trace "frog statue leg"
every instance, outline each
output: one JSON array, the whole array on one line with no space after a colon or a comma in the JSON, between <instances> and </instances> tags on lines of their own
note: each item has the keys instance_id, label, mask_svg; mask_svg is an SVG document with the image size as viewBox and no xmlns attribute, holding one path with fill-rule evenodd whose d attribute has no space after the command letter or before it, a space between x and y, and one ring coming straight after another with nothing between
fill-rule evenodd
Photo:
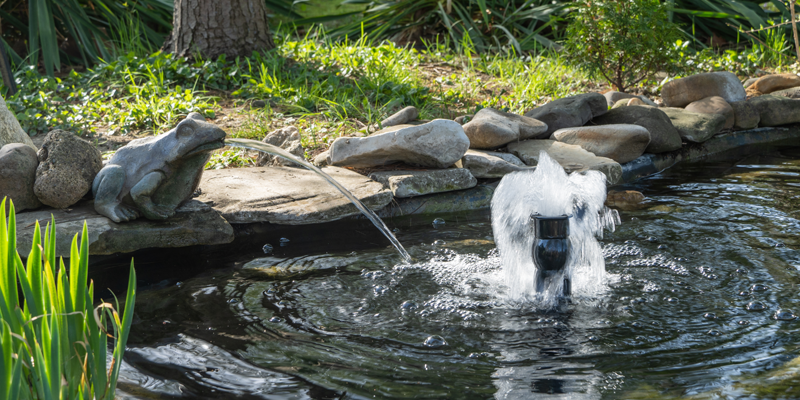
<instances>
[{"instance_id":1,"label":"frog statue leg","mask_svg":"<svg viewBox=\"0 0 800 400\"><path fill-rule=\"evenodd\" d=\"M165 174L160 171L155 171L146 175L131 189L130 193L132 198L137 205L139 209L146 218L153 220L162 220L170 217L175 214L175 210L170 207L154 203L152 197L165 178Z\"/></svg>"},{"instance_id":2,"label":"frog statue leg","mask_svg":"<svg viewBox=\"0 0 800 400\"><path fill-rule=\"evenodd\" d=\"M120 203L119 196L124 184L126 176L124 169L120 166L116 165L107 165L98 173L93 182L92 189L95 200L94 203L95 210L99 213L111 219L115 222L129 221L138 218L139 214L133 207Z\"/></svg>"}]
</instances>

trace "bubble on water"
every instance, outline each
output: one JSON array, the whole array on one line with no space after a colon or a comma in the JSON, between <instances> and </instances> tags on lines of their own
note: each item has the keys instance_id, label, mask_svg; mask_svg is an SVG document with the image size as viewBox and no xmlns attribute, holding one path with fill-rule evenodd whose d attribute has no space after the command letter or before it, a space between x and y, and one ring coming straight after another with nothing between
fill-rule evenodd
<instances>
[{"instance_id":1,"label":"bubble on water","mask_svg":"<svg viewBox=\"0 0 800 400\"><path fill-rule=\"evenodd\" d=\"M593 335L586 338L590 341L595 342L600 340L599 337Z\"/></svg>"},{"instance_id":2,"label":"bubble on water","mask_svg":"<svg viewBox=\"0 0 800 400\"><path fill-rule=\"evenodd\" d=\"M291 241L287 238L284 237L280 238L280 246L283 247L288 246L288 243Z\"/></svg>"},{"instance_id":3,"label":"bubble on water","mask_svg":"<svg viewBox=\"0 0 800 400\"><path fill-rule=\"evenodd\" d=\"M373 287L373 291L376 296L379 296L385 294L389 289L388 287L380 285L377 285Z\"/></svg>"},{"instance_id":4,"label":"bubble on water","mask_svg":"<svg viewBox=\"0 0 800 400\"><path fill-rule=\"evenodd\" d=\"M741 325L745 326L750 325L750 321L745 320L741 320L737 322L740 326Z\"/></svg>"},{"instance_id":5,"label":"bubble on water","mask_svg":"<svg viewBox=\"0 0 800 400\"><path fill-rule=\"evenodd\" d=\"M436 218L432 223L433 226L436 227L441 226L445 224L445 220L441 218Z\"/></svg>"},{"instance_id":6,"label":"bubble on water","mask_svg":"<svg viewBox=\"0 0 800 400\"><path fill-rule=\"evenodd\" d=\"M401 230L399 228L395 228L391 230L393 231L391 232L395 233L399 233Z\"/></svg>"},{"instance_id":7,"label":"bubble on water","mask_svg":"<svg viewBox=\"0 0 800 400\"><path fill-rule=\"evenodd\" d=\"M649 242L657 242L658 240L658 239L652 236L648 237L645 239Z\"/></svg>"},{"instance_id":8,"label":"bubble on water","mask_svg":"<svg viewBox=\"0 0 800 400\"><path fill-rule=\"evenodd\" d=\"M748 272L747 270L742 268L739 268L735 270L735 273L744 275L745 274L749 273Z\"/></svg>"},{"instance_id":9,"label":"bubble on water","mask_svg":"<svg viewBox=\"0 0 800 400\"><path fill-rule=\"evenodd\" d=\"M262 246L262 250L264 254L271 254L273 250L274 249L272 245L268 244L266 244Z\"/></svg>"},{"instance_id":10,"label":"bubble on water","mask_svg":"<svg viewBox=\"0 0 800 400\"><path fill-rule=\"evenodd\" d=\"M737 294L740 296L749 296L750 293L745 291L741 291Z\"/></svg>"},{"instance_id":11,"label":"bubble on water","mask_svg":"<svg viewBox=\"0 0 800 400\"><path fill-rule=\"evenodd\" d=\"M773 317L777 320L788 321L790 321L795 319L798 317L790 310L777 310Z\"/></svg>"},{"instance_id":12,"label":"bubble on water","mask_svg":"<svg viewBox=\"0 0 800 400\"><path fill-rule=\"evenodd\" d=\"M446 346L447 344L446 340L442 337L438 335L433 335L425 339L423 343L426 347L435 348Z\"/></svg>"},{"instance_id":13,"label":"bubble on water","mask_svg":"<svg viewBox=\"0 0 800 400\"><path fill-rule=\"evenodd\" d=\"M668 249L668 246L664 244L660 244L662 245L657 246L657 249L661 250Z\"/></svg>"},{"instance_id":14,"label":"bubble on water","mask_svg":"<svg viewBox=\"0 0 800 400\"><path fill-rule=\"evenodd\" d=\"M444 240L438 239L433 242L434 247L435 246L442 246L446 244L446 242Z\"/></svg>"},{"instance_id":15,"label":"bubble on water","mask_svg":"<svg viewBox=\"0 0 800 400\"><path fill-rule=\"evenodd\" d=\"M631 303L636 304L641 304L646 302L647 301L643 298L639 297L632 300L631 299Z\"/></svg>"},{"instance_id":16,"label":"bubble on water","mask_svg":"<svg viewBox=\"0 0 800 400\"><path fill-rule=\"evenodd\" d=\"M757 292L761 291L765 291L769 289L769 287L765 285L759 284L754 284L750 287L750 291Z\"/></svg>"},{"instance_id":17,"label":"bubble on water","mask_svg":"<svg viewBox=\"0 0 800 400\"><path fill-rule=\"evenodd\" d=\"M668 297L666 300L667 302L672 303L677 303L678 301L678 299L674 297Z\"/></svg>"},{"instance_id":18,"label":"bubble on water","mask_svg":"<svg viewBox=\"0 0 800 400\"><path fill-rule=\"evenodd\" d=\"M758 301L754 301L747 304L746 309L749 311L761 311L766 310L767 307L762 302Z\"/></svg>"},{"instance_id":19,"label":"bubble on water","mask_svg":"<svg viewBox=\"0 0 800 400\"><path fill-rule=\"evenodd\" d=\"M633 322L631 325L632 327L639 328L643 326L644 325L639 322Z\"/></svg>"},{"instance_id":20,"label":"bubble on water","mask_svg":"<svg viewBox=\"0 0 800 400\"><path fill-rule=\"evenodd\" d=\"M706 333L710 336L720 336L721 334L721 332L717 330L710 330Z\"/></svg>"},{"instance_id":21,"label":"bubble on water","mask_svg":"<svg viewBox=\"0 0 800 400\"><path fill-rule=\"evenodd\" d=\"M705 313L704 316L704 318L709 319L716 319L717 317L715 313Z\"/></svg>"},{"instance_id":22,"label":"bubble on water","mask_svg":"<svg viewBox=\"0 0 800 400\"><path fill-rule=\"evenodd\" d=\"M279 317L275 316L274 316L269 319L269 322L276 323L284 322L283 321L283 319Z\"/></svg>"},{"instance_id":23,"label":"bubble on water","mask_svg":"<svg viewBox=\"0 0 800 400\"><path fill-rule=\"evenodd\" d=\"M417 304L411 301L408 300L403 302L400 306L400 308L404 311L413 311L417 309L418 308Z\"/></svg>"},{"instance_id":24,"label":"bubble on water","mask_svg":"<svg viewBox=\"0 0 800 400\"><path fill-rule=\"evenodd\" d=\"M227 301L230 304L235 304L239 302L239 299L235 298L232 298Z\"/></svg>"}]
</instances>

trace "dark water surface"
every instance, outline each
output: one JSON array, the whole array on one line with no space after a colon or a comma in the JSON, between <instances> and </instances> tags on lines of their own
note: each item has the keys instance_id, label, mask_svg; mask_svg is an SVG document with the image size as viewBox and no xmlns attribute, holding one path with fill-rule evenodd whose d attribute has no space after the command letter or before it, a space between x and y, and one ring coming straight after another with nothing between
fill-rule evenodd
<instances>
[{"instance_id":1,"label":"dark water surface","mask_svg":"<svg viewBox=\"0 0 800 400\"><path fill-rule=\"evenodd\" d=\"M542 312L504 302L499 259L495 253L488 213L440 216L445 224L433 224L433 218L386 220L417 262L406 266L368 221L309 227L252 229L247 239L221 253L194 248L191 254L172 251L137 258L140 292L121 386L126 393L149 398L337 399L342 398L566 398L573 399L628 398L633 392L661 396L684 396L715 391L725 399L745 396L733 384L739 378L771 370L798 356L800 323L791 313L800 311L800 149L769 151L736 159L684 165L625 188L642 191L649 199L639 209L620 212L622 225L603 239L609 281L604 297L567 304L556 312ZM115 264L110 261L96 277L101 287L115 275ZM274 248L268 256L260 248L266 243Z\"/></svg>"}]
</instances>

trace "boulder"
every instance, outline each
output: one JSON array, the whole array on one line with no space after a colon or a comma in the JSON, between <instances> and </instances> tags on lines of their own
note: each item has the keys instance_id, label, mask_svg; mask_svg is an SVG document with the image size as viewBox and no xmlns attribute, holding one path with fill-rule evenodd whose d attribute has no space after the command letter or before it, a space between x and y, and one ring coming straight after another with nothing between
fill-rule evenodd
<instances>
[{"instance_id":1,"label":"boulder","mask_svg":"<svg viewBox=\"0 0 800 400\"><path fill-rule=\"evenodd\" d=\"M37 149L33 142L27 133L22 128L13 112L8 108L6 103L2 96L0 96L0 147L13 143L21 143L30 146L35 152Z\"/></svg>"},{"instance_id":2,"label":"boulder","mask_svg":"<svg viewBox=\"0 0 800 400\"><path fill-rule=\"evenodd\" d=\"M643 126L628 124L612 124L559 129L554 133L553 137L560 142L579 146L584 149L600 157L609 158L621 164L634 160L643 154L650 142L650 133Z\"/></svg>"},{"instance_id":3,"label":"boulder","mask_svg":"<svg viewBox=\"0 0 800 400\"><path fill-rule=\"evenodd\" d=\"M743 83L743 87L747 88L760 79L759 77L751 77L753 78L749 78Z\"/></svg>"},{"instance_id":4,"label":"boulder","mask_svg":"<svg viewBox=\"0 0 800 400\"><path fill-rule=\"evenodd\" d=\"M769 94L781 90L788 89L800 86L800 76L793 73L789 73L785 74L777 74L767 75L760 78L747 87L746 91L748 95L754 95Z\"/></svg>"},{"instance_id":5,"label":"boulder","mask_svg":"<svg viewBox=\"0 0 800 400\"><path fill-rule=\"evenodd\" d=\"M683 107L695 101L714 96L719 96L729 103L732 102L745 100L746 95L745 90L738 78L733 73L727 72L711 72L709 73L702 73L671 81L663 85L661 93L665 105L671 107Z\"/></svg>"},{"instance_id":6,"label":"boulder","mask_svg":"<svg viewBox=\"0 0 800 400\"><path fill-rule=\"evenodd\" d=\"M66 208L74 204L91 190L93 180L103 166L101 154L91 143L63 130L54 130L47 135L38 154L39 164L37 168L34 189L36 195L42 203L55 208Z\"/></svg>"},{"instance_id":7,"label":"boulder","mask_svg":"<svg viewBox=\"0 0 800 400\"><path fill-rule=\"evenodd\" d=\"M467 122L471 121L474 115L472 114L465 114L467 115L462 115L455 118L454 121L462 125L466 124Z\"/></svg>"},{"instance_id":8,"label":"boulder","mask_svg":"<svg viewBox=\"0 0 800 400\"><path fill-rule=\"evenodd\" d=\"M800 87L797 87L793 88L775 91L771 93L772 95L785 97L795 99L800 99Z\"/></svg>"},{"instance_id":9,"label":"boulder","mask_svg":"<svg viewBox=\"0 0 800 400\"><path fill-rule=\"evenodd\" d=\"M639 98L637 97L638 98L634 98L628 99L626 106L630 106L639 105L641 106L649 104L647 104Z\"/></svg>"},{"instance_id":10,"label":"boulder","mask_svg":"<svg viewBox=\"0 0 800 400\"><path fill-rule=\"evenodd\" d=\"M529 168L517 157L508 153L474 150L469 150L462 159L462 164L463 168L467 169L477 178L500 178L509 173Z\"/></svg>"},{"instance_id":11,"label":"boulder","mask_svg":"<svg viewBox=\"0 0 800 400\"><path fill-rule=\"evenodd\" d=\"M668 116L679 133L681 138L691 142L700 143L709 139L722 130L726 123L726 118L720 114L713 114L693 113L681 108L662 108L661 110Z\"/></svg>"},{"instance_id":12,"label":"boulder","mask_svg":"<svg viewBox=\"0 0 800 400\"><path fill-rule=\"evenodd\" d=\"M21 143L11 143L0 148L0 202L3 198L7 198L13 201L16 211L20 211L28 209L34 209L40 207L41 203L36 196L33 190L38 162L36 152L28 145Z\"/></svg>"},{"instance_id":13,"label":"boulder","mask_svg":"<svg viewBox=\"0 0 800 400\"><path fill-rule=\"evenodd\" d=\"M469 123L463 124L463 129L470 141L470 148L477 149L490 149L499 147L513 141L538 137L547 130L547 125L535 119L489 108L484 108L477 112Z\"/></svg>"},{"instance_id":14,"label":"boulder","mask_svg":"<svg viewBox=\"0 0 800 400\"><path fill-rule=\"evenodd\" d=\"M760 116L758 111L752 103L746 100L737 102L729 103L734 113L734 128L742 130L756 128L760 121Z\"/></svg>"},{"instance_id":15,"label":"boulder","mask_svg":"<svg viewBox=\"0 0 800 400\"><path fill-rule=\"evenodd\" d=\"M610 108L614 109L627 106L630 99L621 99L623 100L619 100Z\"/></svg>"},{"instance_id":16,"label":"boulder","mask_svg":"<svg viewBox=\"0 0 800 400\"><path fill-rule=\"evenodd\" d=\"M559 129L573 127L582 126L590 120L607 112L608 108L607 102L605 97L598 93L587 93L554 100L542 106L527 112L524 116L544 122L548 128L540 137L548 137L554 132Z\"/></svg>"},{"instance_id":17,"label":"boulder","mask_svg":"<svg viewBox=\"0 0 800 400\"><path fill-rule=\"evenodd\" d=\"M611 159L597 156L585 150L579 146L560 142L553 140L547 139L543 140L530 140L512 143L508 146L508 150L528 165L533 166L537 165L541 150L545 152L556 161L569 173L590 170L600 171L607 176L607 184L612 185L618 183L622 177L622 168L620 164Z\"/></svg>"},{"instance_id":18,"label":"boulder","mask_svg":"<svg viewBox=\"0 0 800 400\"><path fill-rule=\"evenodd\" d=\"M469 140L461 126L456 121L438 119L421 125L400 125L387 128L377 132L370 136L361 138L338 138L331 147L330 152L331 165L338 166L361 167L373 167L398 162L402 162L436 168L446 168L451 166L465 154L470 144Z\"/></svg>"},{"instance_id":19,"label":"boulder","mask_svg":"<svg viewBox=\"0 0 800 400\"><path fill-rule=\"evenodd\" d=\"M205 171L200 182L201 194L197 199L209 204L231 223L267 222L286 225L301 225L330 222L361 213L349 200L320 176L310 170L282 167L254 167ZM381 184L355 172L335 167L326 167L322 170L345 187L369 208L377 210L392 202L392 193Z\"/></svg>"},{"instance_id":20,"label":"boulder","mask_svg":"<svg viewBox=\"0 0 800 400\"><path fill-rule=\"evenodd\" d=\"M301 137L298 128L292 126L288 126L269 133L262 141L262 142L282 148L298 158L303 160L305 151L301 144ZM297 164L281 157L275 156L260 152L258 156L257 166L297 166Z\"/></svg>"},{"instance_id":21,"label":"boulder","mask_svg":"<svg viewBox=\"0 0 800 400\"><path fill-rule=\"evenodd\" d=\"M606 98L608 107L612 107L621 100L626 100L634 98L641 100L644 104L652 106L657 106L657 104L643 95L636 95L615 91L610 91L603 94L604 97Z\"/></svg>"},{"instance_id":22,"label":"boulder","mask_svg":"<svg viewBox=\"0 0 800 400\"><path fill-rule=\"evenodd\" d=\"M605 114L592 120L592 124L601 125L624 124L631 124L643 126L650 134L650 143L645 151L649 153L659 153L671 151L679 149L682 143L680 135L671 122L669 117L662 111L658 108L647 106L629 106L610 110Z\"/></svg>"},{"instance_id":23,"label":"boulder","mask_svg":"<svg viewBox=\"0 0 800 400\"><path fill-rule=\"evenodd\" d=\"M766 127L785 125L800 122L800 100L796 100L772 95L764 95L748 100L755 108L758 112L760 117L759 125Z\"/></svg>"},{"instance_id":24,"label":"boulder","mask_svg":"<svg viewBox=\"0 0 800 400\"><path fill-rule=\"evenodd\" d=\"M419 115L417 108L413 106L408 106L394 114L381 121L381 127L386 127L399 125L408 123L417 119Z\"/></svg>"},{"instance_id":25,"label":"boulder","mask_svg":"<svg viewBox=\"0 0 800 400\"><path fill-rule=\"evenodd\" d=\"M88 228L89 255L105 255L131 252L142 249L155 248L174 248L201 245L214 245L231 243L234 239L234 231L230 224L209 206L195 200L191 200L176 209L176 214L170 219L163 221L154 221L143 219L121 223L116 223L95 211L93 201L84 202L69 210L58 210L48 209L22 213L17 215L18 243L20 254L25 256L29 254L36 220L44 227L50 221L51 215L55 218L57 230L56 256L70 257L70 245L73 237L81 232L85 221Z\"/></svg>"},{"instance_id":26,"label":"boulder","mask_svg":"<svg viewBox=\"0 0 800 400\"><path fill-rule=\"evenodd\" d=\"M686 111L694 113L707 114L717 114L722 115L725 119L725 123L722 129L730 129L734 126L735 120L734 111L729 104L722 97L716 96L711 96L691 103L685 107Z\"/></svg>"},{"instance_id":27,"label":"boulder","mask_svg":"<svg viewBox=\"0 0 800 400\"><path fill-rule=\"evenodd\" d=\"M447 169L416 171L389 171L377 172L370 174L370 178L387 186L396 198L405 198L428 194L447 192L472 188L477 185L477 179L471 174L469 170L462 168L451 168Z\"/></svg>"}]
</instances>

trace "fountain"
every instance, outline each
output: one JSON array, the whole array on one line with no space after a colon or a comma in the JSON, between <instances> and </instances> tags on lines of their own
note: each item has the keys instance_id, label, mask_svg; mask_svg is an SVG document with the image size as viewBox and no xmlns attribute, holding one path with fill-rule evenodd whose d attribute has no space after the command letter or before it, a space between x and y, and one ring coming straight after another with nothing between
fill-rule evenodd
<instances>
[{"instance_id":1,"label":"fountain","mask_svg":"<svg viewBox=\"0 0 800 400\"><path fill-rule=\"evenodd\" d=\"M492 224L495 240L503 265L509 300L513 302L532 302L543 308L556 306L558 299L570 296L594 297L603 292L605 269L601 248L597 240L606 228L613 230L620 216L604 206L606 191L605 176L595 170L568 175L560 165L542 151L536 171L516 172L505 176L501 181L492 200Z\"/></svg>"}]
</instances>

